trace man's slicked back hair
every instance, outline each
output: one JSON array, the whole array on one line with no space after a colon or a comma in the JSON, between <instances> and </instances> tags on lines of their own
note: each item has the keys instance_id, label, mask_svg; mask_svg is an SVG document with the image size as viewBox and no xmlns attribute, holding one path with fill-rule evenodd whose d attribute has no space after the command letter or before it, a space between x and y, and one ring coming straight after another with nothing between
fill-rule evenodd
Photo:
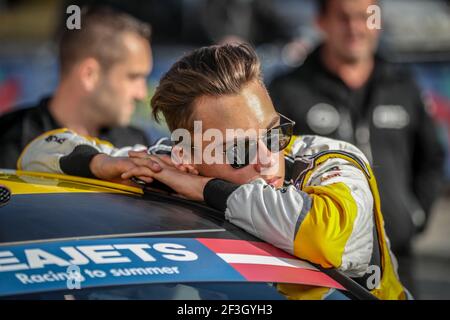
<instances>
[{"instance_id":1,"label":"man's slicked back hair","mask_svg":"<svg viewBox=\"0 0 450 320\"><path fill-rule=\"evenodd\" d=\"M193 105L196 99L205 96L219 97L227 95L236 95L240 93L245 85L253 81L262 82L260 62L253 48L247 44L227 44L205 47L195 50L182 58L172 66L168 72L162 77L151 101L152 110L154 118L158 120L161 112L164 116L170 131L180 128L193 130Z\"/></svg>"}]
</instances>

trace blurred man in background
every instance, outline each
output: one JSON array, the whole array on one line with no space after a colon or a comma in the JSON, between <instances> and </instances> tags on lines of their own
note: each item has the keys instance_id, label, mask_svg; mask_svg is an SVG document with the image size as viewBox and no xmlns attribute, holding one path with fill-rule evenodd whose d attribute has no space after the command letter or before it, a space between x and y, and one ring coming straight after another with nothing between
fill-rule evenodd
<instances>
[{"instance_id":1,"label":"blurred man in background","mask_svg":"<svg viewBox=\"0 0 450 320\"><path fill-rule=\"evenodd\" d=\"M324 43L312 53L301 67L287 74L277 77L271 84L269 89L278 111L297 122L296 134L318 134L348 141L357 145L372 162L378 181L387 230L394 253L408 257L412 238L417 231L423 230L432 205L439 194L443 173L443 152L437 138L435 126L426 109L418 89L409 74L383 61L375 54L378 44L379 30L368 27L368 7L377 4L377 0L321 0L317 22L325 37Z\"/></svg>"},{"instance_id":2,"label":"blurred man in background","mask_svg":"<svg viewBox=\"0 0 450 320\"><path fill-rule=\"evenodd\" d=\"M151 27L128 15L105 8L92 8L81 13L81 29L65 29L62 35L59 48L60 82L53 96L42 99L37 106L21 109L0 118L0 168L16 168L16 162L20 153L29 142L44 132L63 127L69 128L80 134L106 140L117 146L136 144L149 145L145 132L129 126L136 100L142 100L147 97L146 79L152 68L152 58L149 40Z\"/></svg>"}]
</instances>

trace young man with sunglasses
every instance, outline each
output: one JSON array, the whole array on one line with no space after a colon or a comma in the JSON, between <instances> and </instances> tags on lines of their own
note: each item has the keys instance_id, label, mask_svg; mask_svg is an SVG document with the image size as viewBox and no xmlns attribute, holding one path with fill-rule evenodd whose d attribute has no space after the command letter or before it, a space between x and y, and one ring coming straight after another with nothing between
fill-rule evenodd
<instances>
[{"instance_id":1,"label":"young man with sunglasses","mask_svg":"<svg viewBox=\"0 0 450 320\"><path fill-rule=\"evenodd\" d=\"M193 200L204 201L211 206L224 212L226 219L256 236L298 257L327 268L337 268L360 283L378 297L384 299L404 299L408 295L397 277L395 259L390 250L384 228L376 182L367 160L360 150L348 143L315 136L292 137L293 122L277 113L262 81L259 60L251 47L242 44L206 47L194 51L176 62L162 79L152 99L152 105L155 118L162 112L174 138L175 133L189 133L190 143L182 141L172 148L172 159L153 154L168 147L159 145L149 148L153 152L141 151L137 148L117 149L103 142L92 140L65 129L42 136L31 143L22 155L19 164L25 170L44 171L86 176L128 183L136 177L148 183L157 180L167 185L182 196ZM278 289L291 299L313 297L300 286L280 284ZM370 282L373 268L380 270L378 281ZM201 138L195 132L195 121L202 121ZM203 160L205 155L212 155L216 161ZM203 161L193 161L200 156Z\"/></svg>"}]
</instances>

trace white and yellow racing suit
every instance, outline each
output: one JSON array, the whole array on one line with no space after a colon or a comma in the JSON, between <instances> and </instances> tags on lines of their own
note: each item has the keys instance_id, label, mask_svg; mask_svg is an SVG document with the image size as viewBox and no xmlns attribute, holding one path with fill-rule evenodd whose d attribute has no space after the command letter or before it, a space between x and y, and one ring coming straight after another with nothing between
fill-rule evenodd
<instances>
[{"instance_id":1,"label":"white and yellow racing suit","mask_svg":"<svg viewBox=\"0 0 450 320\"><path fill-rule=\"evenodd\" d=\"M292 171L287 178L291 183L282 188L277 189L270 186L262 179L257 179L247 184L237 185L217 179L211 180L205 187L204 194L205 202L216 208L224 210L226 219L257 237L298 257L325 268L336 268L353 279L365 279L370 265L375 262L381 270L380 280L375 288L369 288L373 295L381 299L407 299L407 292L400 282L397 272L396 260L390 249L384 226L376 180L366 158L359 149L348 143L317 136L302 136L293 138L285 156ZM18 169L32 171L59 173L92 177L89 167L90 160L98 153L103 153L113 156L127 156L128 150L143 150L143 145L118 149L107 142L79 135L67 129L58 129L44 134L32 141L24 150L18 161ZM299 299L312 297L311 292L298 285L280 284L278 289L291 299Z\"/></svg>"}]
</instances>

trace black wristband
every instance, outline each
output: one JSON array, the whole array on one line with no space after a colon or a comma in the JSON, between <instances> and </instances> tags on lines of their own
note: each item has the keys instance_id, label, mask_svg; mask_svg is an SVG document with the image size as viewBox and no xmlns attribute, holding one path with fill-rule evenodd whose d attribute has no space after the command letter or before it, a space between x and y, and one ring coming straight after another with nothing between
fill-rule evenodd
<instances>
[{"instance_id":1,"label":"black wristband","mask_svg":"<svg viewBox=\"0 0 450 320\"><path fill-rule=\"evenodd\" d=\"M225 213L227 207L226 203L229 197L239 186L239 185L219 179L213 179L208 182L205 186L203 192L204 201L210 206Z\"/></svg>"},{"instance_id":2,"label":"black wristband","mask_svg":"<svg viewBox=\"0 0 450 320\"><path fill-rule=\"evenodd\" d=\"M99 151L91 146L87 145L80 145L75 147L73 151L68 155L64 156L60 158L60 168L65 174L84 177L89 178L96 178L93 174L90 169L90 162L94 156L100 153Z\"/></svg>"}]
</instances>

